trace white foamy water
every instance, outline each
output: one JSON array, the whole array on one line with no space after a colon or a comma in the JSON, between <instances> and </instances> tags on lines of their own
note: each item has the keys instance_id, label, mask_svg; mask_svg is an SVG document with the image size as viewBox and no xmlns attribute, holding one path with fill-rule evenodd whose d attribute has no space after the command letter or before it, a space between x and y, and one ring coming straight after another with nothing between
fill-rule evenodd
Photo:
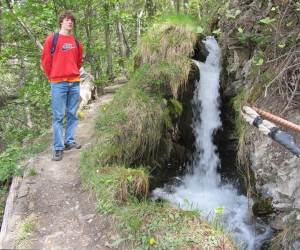
<instances>
[{"instance_id":1,"label":"white foamy water","mask_svg":"<svg viewBox=\"0 0 300 250\"><path fill-rule=\"evenodd\" d=\"M217 41L212 37L208 37L203 41L209 53L205 63L196 62L200 70L200 80L197 84L192 102L193 114L194 117L192 126L195 137L195 152L193 153L191 166L188 167L190 173L181 178L183 185L178 187L177 186L167 187L162 189L158 188L153 191L153 197L166 199L173 203L179 205L184 209L199 209L201 216L211 221L216 217L214 210L220 207L225 207L225 210L220 219L226 228L235 238L241 249L254 250L260 249L264 240L268 239L271 233L271 229L262 223L256 223L254 226L249 216L248 209L248 201L246 196L238 194L237 190L230 185L221 185L221 178L217 171L220 166L220 159L216 152L217 148L213 143L213 137L215 132L222 127L220 118L219 99L220 50Z\"/></svg>"}]
</instances>

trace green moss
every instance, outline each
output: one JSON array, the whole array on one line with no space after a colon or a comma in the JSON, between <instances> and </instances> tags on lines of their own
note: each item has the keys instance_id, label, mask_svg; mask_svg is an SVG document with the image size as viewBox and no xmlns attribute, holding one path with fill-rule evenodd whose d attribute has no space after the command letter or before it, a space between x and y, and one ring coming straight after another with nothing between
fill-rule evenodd
<instances>
[{"instance_id":1,"label":"green moss","mask_svg":"<svg viewBox=\"0 0 300 250\"><path fill-rule=\"evenodd\" d=\"M265 217L269 215L274 213L275 211L272 205L273 197L268 197L262 200L256 201L252 207L253 214L257 217Z\"/></svg>"},{"instance_id":2,"label":"green moss","mask_svg":"<svg viewBox=\"0 0 300 250\"><path fill-rule=\"evenodd\" d=\"M171 99L170 102L170 106L169 104L170 109L170 113L176 118L178 118L182 113L183 109L182 104L178 101L174 99Z\"/></svg>"}]
</instances>

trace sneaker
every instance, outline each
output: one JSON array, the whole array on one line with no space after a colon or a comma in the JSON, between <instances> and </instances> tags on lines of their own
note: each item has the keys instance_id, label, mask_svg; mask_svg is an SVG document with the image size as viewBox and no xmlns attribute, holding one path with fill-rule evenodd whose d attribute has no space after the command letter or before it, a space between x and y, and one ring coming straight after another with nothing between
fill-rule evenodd
<instances>
[{"instance_id":1,"label":"sneaker","mask_svg":"<svg viewBox=\"0 0 300 250\"><path fill-rule=\"evenodd\" d=\"M63 150L55 150L55 152L52 159L54 161L58 161L62 160Z\"/></svg>"},{"instance_id":2,"label":"sneaker","mask_svg":"<svg viewBox=\"0 0 300 250\"><path fill-rule=\"evenodd\" d=\"M82 146L76 143L77 142L73 142L69 144L65 144L64 146L65 146L64 150L69 150L73 148L78 149L82 148L80 147Z\"/></svg>"}]
</instances>

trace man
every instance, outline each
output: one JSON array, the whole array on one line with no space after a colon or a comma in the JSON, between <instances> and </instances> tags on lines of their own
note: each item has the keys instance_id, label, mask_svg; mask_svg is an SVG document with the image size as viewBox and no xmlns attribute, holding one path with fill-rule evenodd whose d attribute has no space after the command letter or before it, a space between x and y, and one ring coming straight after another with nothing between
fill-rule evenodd
<instances>
[{"instance_id":1,"label":"man","mask_svg":"<svg viewBox=\"0 0 300 250\"><path fill-rule=\"evenodd\" d=\"M58 17L58 22L60 29L55 51L52 56L51 51L53 42L54 34L51 35L46 38L41 59L43 69L51 83L51 86L53 121L54 154L52 160L57 161L62 160L63 150L69 150L73 148L78 149L82 147L75 142L74 135L78 121L77 114L77 110L80 98L80 85L79 70L82 66L83 50L82 44L76 41L71 32L76 20L75 14L65 9ZM67 117L64 142L63 141L63 119L65 115L65 111L67 111Z\"/></svg>"}]
</instances>

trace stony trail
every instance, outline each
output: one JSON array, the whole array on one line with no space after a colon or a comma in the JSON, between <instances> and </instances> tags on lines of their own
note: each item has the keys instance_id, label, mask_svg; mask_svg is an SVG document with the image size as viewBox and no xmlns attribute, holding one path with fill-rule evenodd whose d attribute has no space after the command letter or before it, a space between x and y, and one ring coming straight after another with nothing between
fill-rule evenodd
<instances>
[{"instance_id":1,"label":"stony trail","mask_svg":"<svg viewBox=\"0 0 300 250\"><path fill-rule=\"evenodd\" d=\"M89 109L84 111L86 118L79 121L75 136L76 142L82 145L82 148L78 150L74 149L69 151L65 151L61 162L50 161L53 153L51 141L46 151L27 160L25 173L23 178L15 178L13 182L8 200L6 206L4 218L0 235L0 249L45 249L49 250L68 249L112 249L111 244L119 237L110 231L111 222L108 216L99 215L96 210L96 198L83 189L81 185L78 163L80 155L91 143L93 136L93 121L96 117L98 108L107 104L113 96L113 94L105 94L97 99L91 104ZM28 169L34 169L37 174L32 177L28 177ZM24 230L25 226L30 227L31 224L34 227L26 233Z\"/></svg>"}]
</instances>

